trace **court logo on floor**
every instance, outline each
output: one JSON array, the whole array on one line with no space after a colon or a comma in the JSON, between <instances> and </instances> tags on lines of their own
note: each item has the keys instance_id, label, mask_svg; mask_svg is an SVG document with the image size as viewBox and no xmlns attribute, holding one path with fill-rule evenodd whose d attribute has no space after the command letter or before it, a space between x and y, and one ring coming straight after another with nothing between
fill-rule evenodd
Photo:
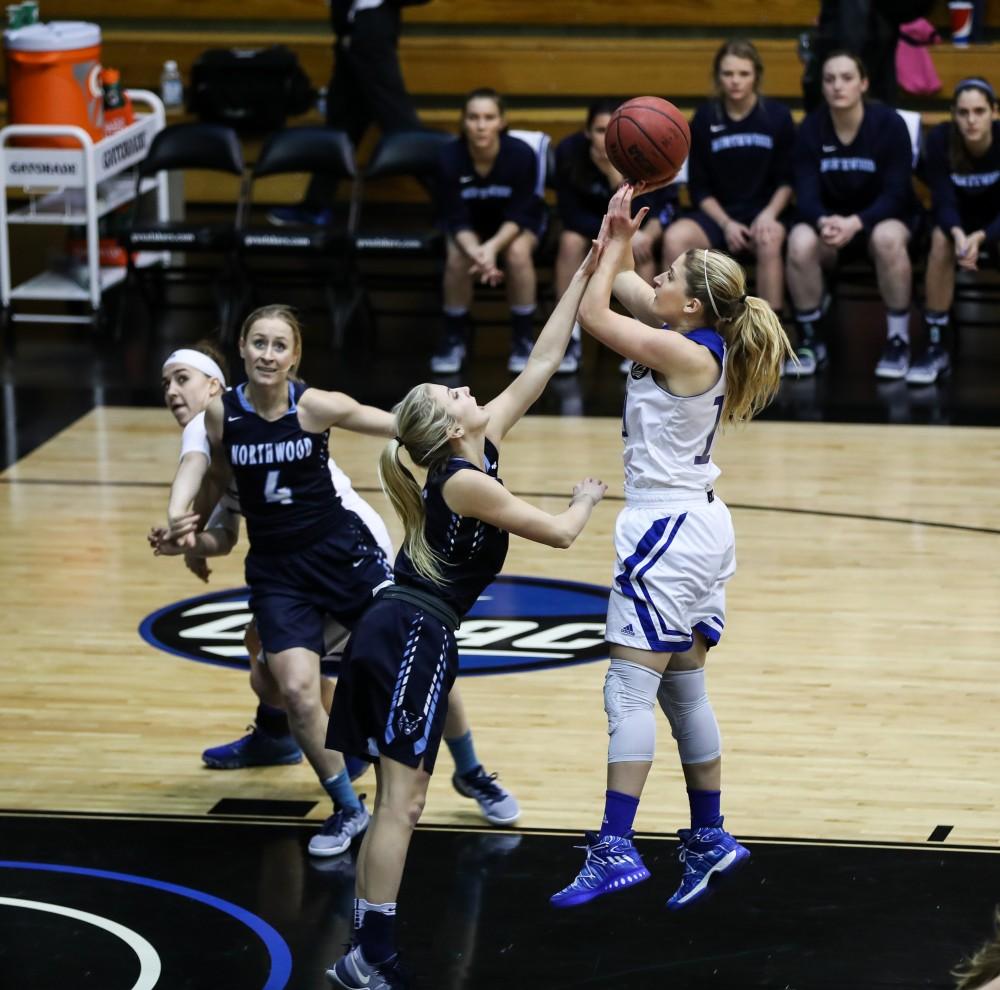
<instances>
[{"instance_id":1,"label":"court logo on floor","mask_svg":"<svg viewBox=\"0 0 1000 990\"><path fill-rule=\"evenodd\" d=\"M517 576L501 576L484 592L464 620L456 635L460 651L460 669L463 674L485 674L537 669L606 658L604 623L608 591L604 587L577 582ZM245 669L249 663L242 636L250 619L247 588L205 595L172 604L144 618L138 630L149 644L174 655L196 661ZM336 674L337 662L324 661L324 672Z\"/></svg>"}]
</instances>

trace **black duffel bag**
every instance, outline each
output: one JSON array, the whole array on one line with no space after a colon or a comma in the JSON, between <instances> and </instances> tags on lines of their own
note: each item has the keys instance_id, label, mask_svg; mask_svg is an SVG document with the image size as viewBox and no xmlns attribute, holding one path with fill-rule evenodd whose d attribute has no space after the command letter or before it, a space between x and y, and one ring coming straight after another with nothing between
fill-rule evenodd
<instances>
[{"instance_id":1,"label":"black duffel bag","mask_svg":"<svg viewBox=\"0 0 1000 990\"><path fill-rule=\"evenodd\" d=\"M316 94L295 53L284 46L278 45L262 49L214 49L203 52L193 63L187 108L203 122L224 123L239 131L252 133L275 130L284 126L287 118L307 111L314 103Z\"/></svg>"}]
</instances>

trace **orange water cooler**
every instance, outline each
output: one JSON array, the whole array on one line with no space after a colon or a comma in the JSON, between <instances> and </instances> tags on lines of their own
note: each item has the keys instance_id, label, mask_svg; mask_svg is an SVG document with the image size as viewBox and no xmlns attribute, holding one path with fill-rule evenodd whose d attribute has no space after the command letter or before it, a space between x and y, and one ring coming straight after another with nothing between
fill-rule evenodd
<instances>
[{"instance_id":1,"label":"orange water cooler","mask_svg":"<svg viewBox=\"0 0 1000 990\"><path fill-rule=\"evenodd\" d=\"M4 32L8 96L8 123L75 125L87 131L95 142L104 136L103 106L100 76L101 35L99 26L88 22L57 21L48 23L38 23ZM49 137L30 140L33 145L79 147L72 138Z\"/></svg>"}]
</instances>

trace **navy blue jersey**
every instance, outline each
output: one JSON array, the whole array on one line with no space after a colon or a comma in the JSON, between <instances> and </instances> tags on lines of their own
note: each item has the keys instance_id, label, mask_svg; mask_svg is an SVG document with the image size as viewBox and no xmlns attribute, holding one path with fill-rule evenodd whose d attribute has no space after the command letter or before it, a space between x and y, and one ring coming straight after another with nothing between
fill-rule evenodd
<instances>
[{"instance_id":1,"label":"navy blue jersey","mask_svg":"<svg viewBox=\"0 0 1000 990\"><path fill-rule=\"evenodd\" d=\"M895 218L909 224L915 207L912 185L912 156L910 136L905 123L895 110L878 103L865 103L862 124L850 145L842 144L836 134L829 109L825 104L809 114L799 127L794 154L795 192L800 219L815 226L820 216L827 215L851 216L857 214L868 232L883 219Z\"/></svg>"},{"instance_id":2,"label":"navy blue jersey","mask_svg":"<svg viewBox=\"0 0 1000 990\"><path fill-rule=\"evenodd\" d=\"M398 554L394 565L397 584L416 586L445 601L461 616L465 614L502 569L509 543L509 534L477 519L460 516L452 512L445 501L442 490L447 480L460 470L477 470L477 466L461 458L451 457L441 470L428 476L423 492L426 515L425 530L427 541L443 563L441 568L446 582L444 586L435 585L418 574L403 548ZM479 468L498 481L498 451L490 441L485 442L485 464Z\"/></svg>"},{"instance_id":3,"label":"navy blue jersey","mask_svg":"<svg viewBox=\"0 0 1000 990\"><path fill-rule=\"evenodd\" d=\"M260 417L246 399L244 383L223 395L223 447L233 472L252 550L269 554L302 548L324 538L344 519L346 512L335 492L328 466L328 432L308 433L300 426L297 413L298 403L307 386L300 382L289 382L289 409L280 419L270 422Z\"/></svg>"},{"instance_id":4,"label":"navy blue jersey","mask_svg":"<svg viewBox=\"0 0 1000 990\"><path fill-rule=\"evenodd\" d=\"M483 239L493 236L504 222L510 221L536 233L544 227L544 203L537 194L538 166L534 151L523 141L501 133L499 153L489 173L483 176L476 171L465 140L462 136L443 147L439 159L440 202L443 209L443 223L448 233L453 234L463 230L473 230Z\"/></svg>"},{"instance_id":5,"label":"navy blue jersey","mask_svg":"<svg viewBox=\"0 0 1000 990\"><path fill-rule=\"evenodd\" d=\"M578 132L565 138L556 148L555 180L558 212L564 229L573 231L590 240L597 237L610 198L616 190L590 157L590 140L584 132ZM644 223L656 218L664 227L669 224L676 209L678 198L677 185L638 196L633 201L633 214L646 205L650 211Z\"/></svg>"},{"instance_id":6,"label":"navy blue jersey","mask_svg":"<svg viewBox=\"0 0 1000 990\"><path fill-rule=\"evenodd\" d=\"M928 135L925 152L925 163L927 180L931 190L934 222L946 232L957 226L968 234L984 229L988 242L1000 241L1000 121L992 121L992 142L985 155L980 158L969 158L970 166L959 170L952 169L949 154L950 134L954 125L948 121L937 126Z\"/></svg>"},{"instance_id":7,"label":"navy blue jersey","mask_svg":"<svg viewBox=\"0 0 1000 990\"><path fill-rule=\"evenodd\" d=\"M731 218L749 225L767 205L774 193L780 186L793 184L792 155L795 138L795 129L790 110L783 104L760 97L752 111L742 120L734 120L727 115L722 101L714 100L699 107L691 123L691 145L688 182L692 203L697 207L705 198L715 197Z\"/></svg>"}]
</instances>

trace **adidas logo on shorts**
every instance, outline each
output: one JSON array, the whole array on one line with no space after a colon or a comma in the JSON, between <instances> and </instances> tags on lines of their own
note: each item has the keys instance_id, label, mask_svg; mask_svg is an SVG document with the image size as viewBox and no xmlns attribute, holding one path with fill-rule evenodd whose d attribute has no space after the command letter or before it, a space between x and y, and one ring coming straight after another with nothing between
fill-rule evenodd
<instances>
[{"instance_id":1,"label":"adidas logo on shorts","mask_svg":"<svg viewBox=\"0 0 1000 990\"><path fill-rule=\"evenodd\" d=\"M630 623L621 628L620 633L627 636L635 636L636 634L632 624Z\"/></svg>"}]
</instances>

